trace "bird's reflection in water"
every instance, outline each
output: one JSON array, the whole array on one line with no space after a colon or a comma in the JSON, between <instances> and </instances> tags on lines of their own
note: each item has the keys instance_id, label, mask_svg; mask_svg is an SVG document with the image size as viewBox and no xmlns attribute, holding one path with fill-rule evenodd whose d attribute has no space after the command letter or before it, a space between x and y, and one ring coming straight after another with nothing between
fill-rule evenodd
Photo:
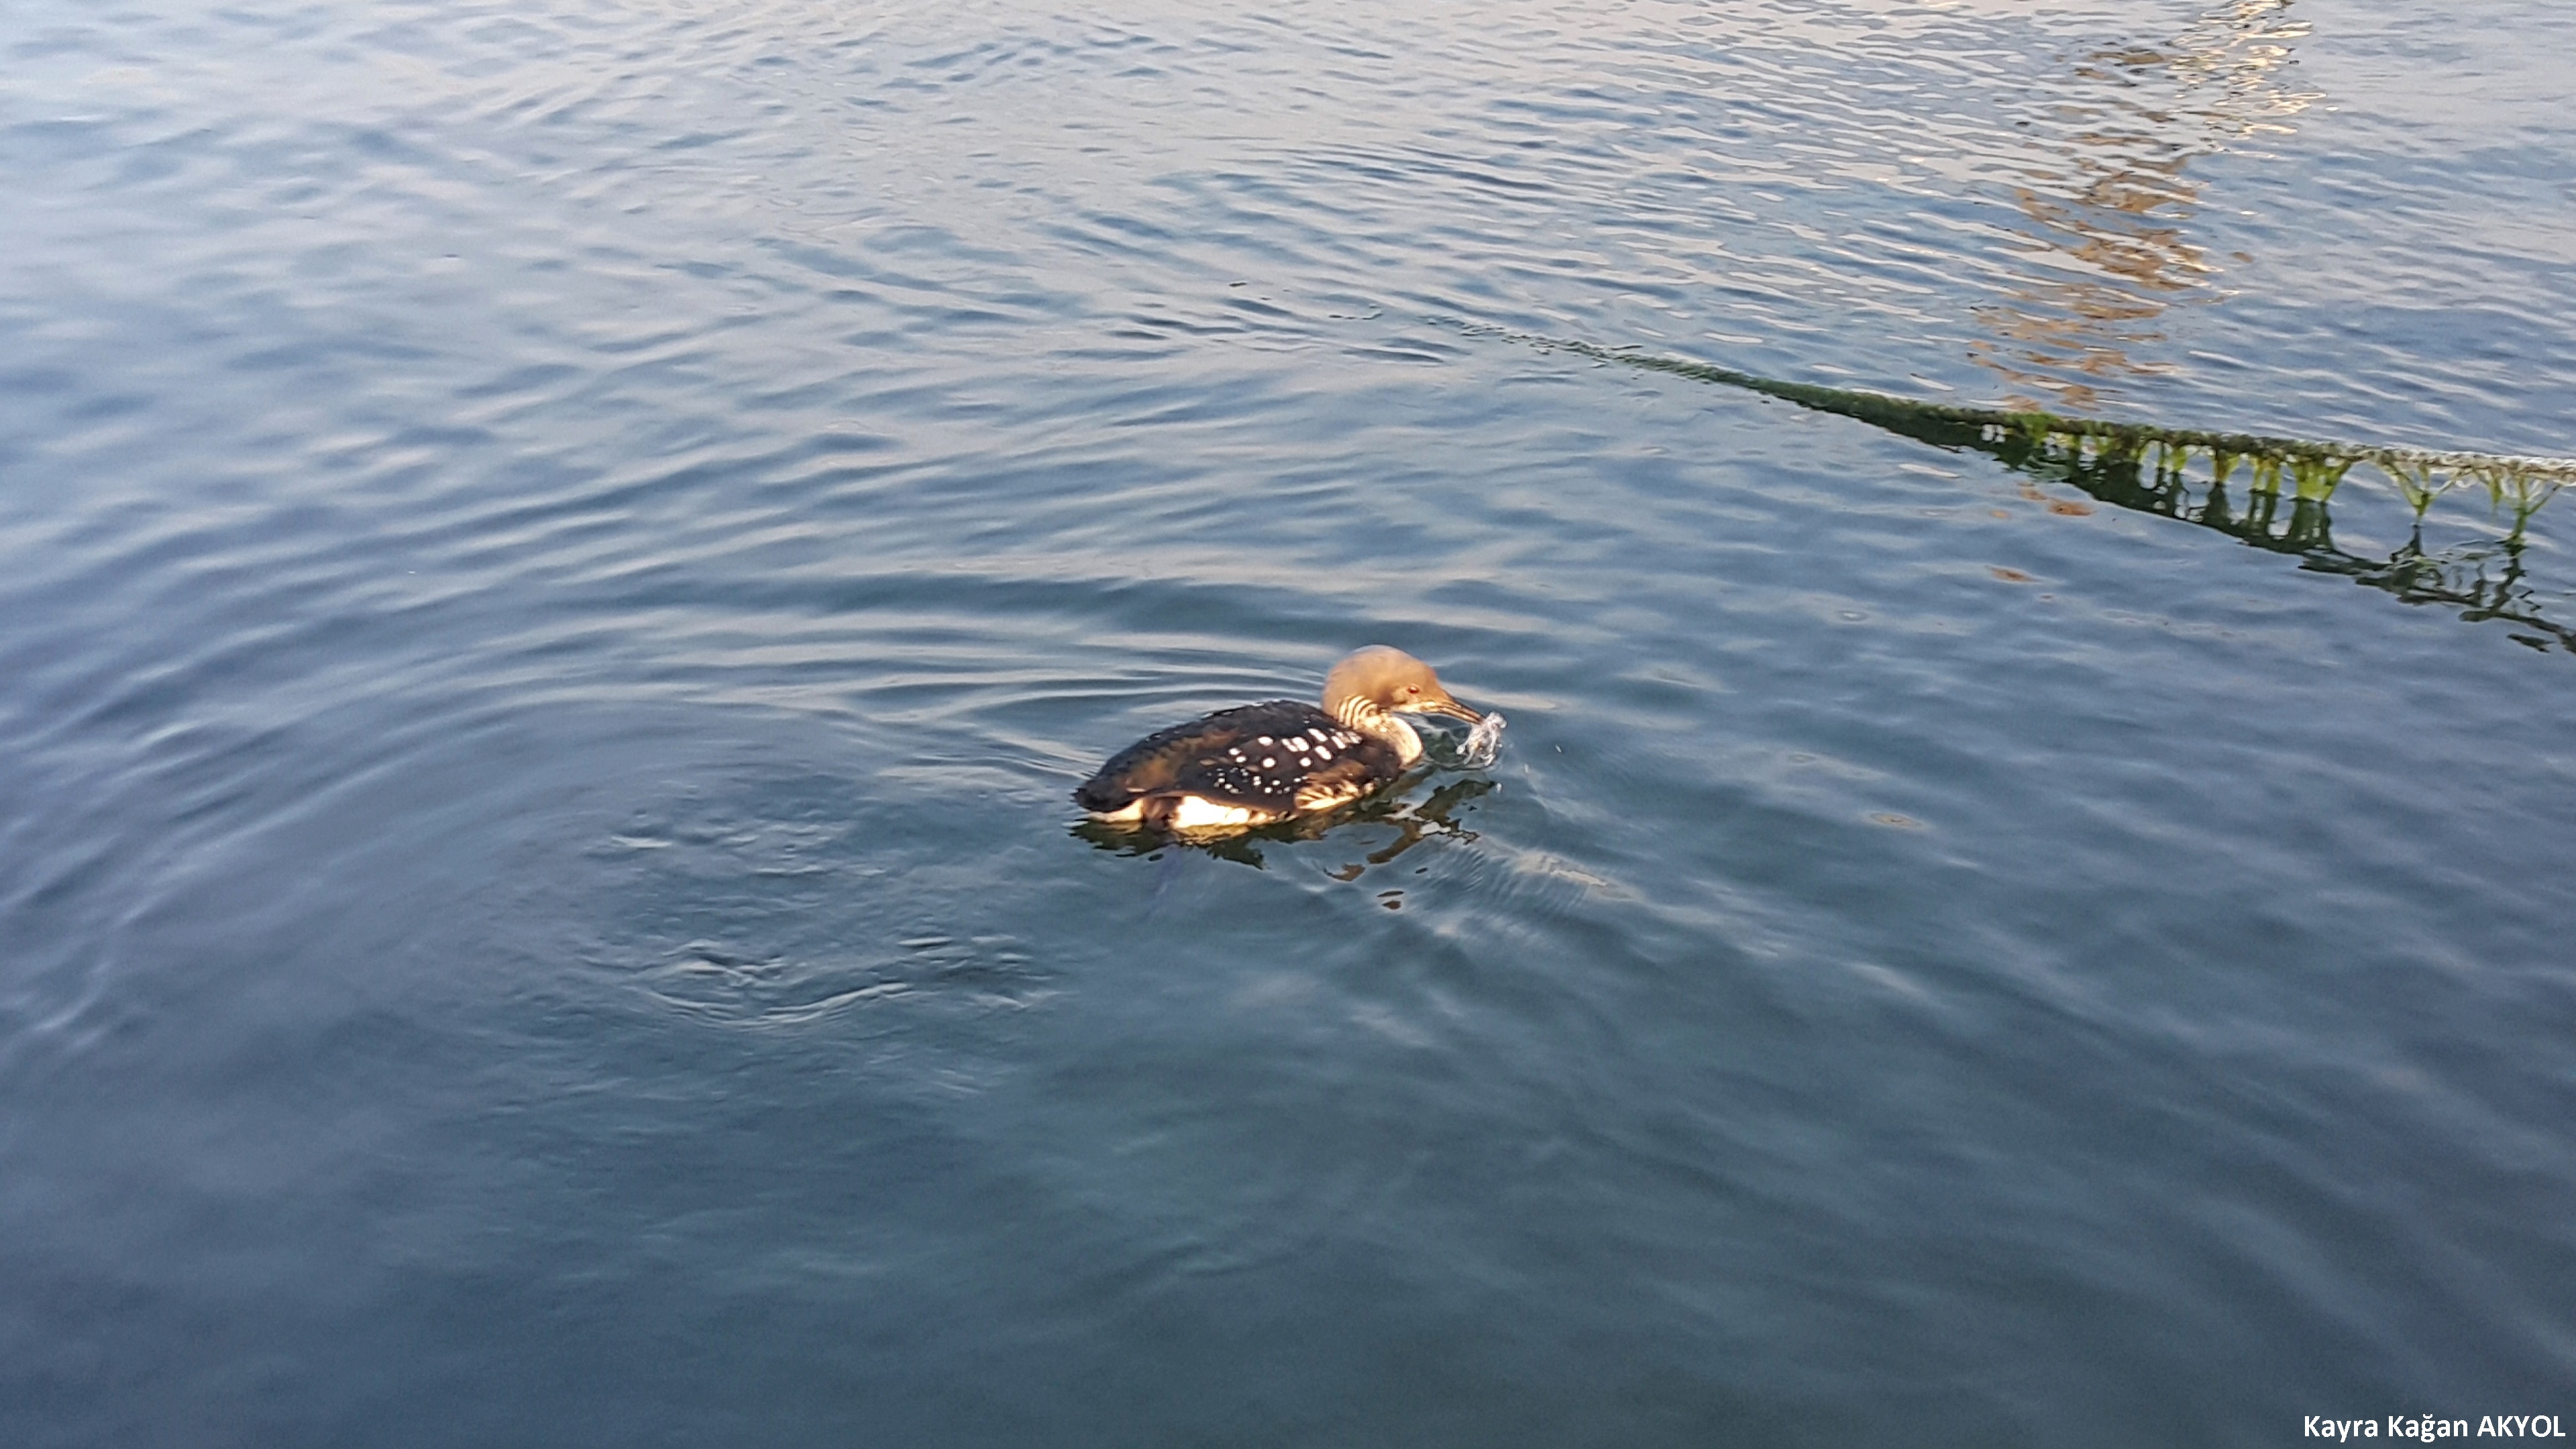
<instances>
[{"instance_id":1,"label":"bird's reflection in water","mask_svg":"<svg viewBox=\"0 0 2576 1449\"><path fill-rule=\"evenodd\" d=\"M1465 806L1496 788L1496 781L1482 777L1468 777L1447 782L1418 803L1409 802L1406 791L1391 790L1327 815L1301 818L1237 834L1199 838L1176 838L1086 819L1070 826L1071 833L1100 849L1120 854L1177 860L1182 853L1191 851L1265 870L1264 846L1321 840L1329 833L1357 838L1371 825L1392 826L1395 838L1361 857L1325 872L1343 883L1357 880L1371 868L1385 866L1431 838L1470 842L1478 837L1457 819Z\"/></svg>"}]
</instances>

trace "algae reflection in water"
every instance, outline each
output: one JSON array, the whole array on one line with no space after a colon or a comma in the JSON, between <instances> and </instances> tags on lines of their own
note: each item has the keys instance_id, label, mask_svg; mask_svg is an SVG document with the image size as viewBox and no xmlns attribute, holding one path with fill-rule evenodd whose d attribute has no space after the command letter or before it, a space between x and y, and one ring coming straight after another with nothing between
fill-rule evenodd
<instances>
[{"instance_id":1,"label":"algae reflection in water","mask_svg":"<svg viewBox=\"0 0 2576 1449\"><path fill-rule=\"evenodd\" d=\"M2346 443L2085 419L2049 413L1936 404L1879 393L1788 382L1683 359L1560 339L1523 336L1522 341L1599 360L1739 388L1855 419L1944 449L1979 451L2028 476L2070 484L2101 502L2207 527L2268 551L2293 555L2309 570L2346 577L2412 603L2457 608L2467 619L2507 621L2521 643L2576 652L2576 627L2547 618L2526 573L2526 526L2561 488L2576 480L2576 460ZM2411 509L2416 526L2406 545L2383 558L2347 551L2334 542L2329 504L2336 490L2357 476L2382 479ZM2438 500L2456 494L2484 498L2495 517L2511 524L2501 536L2430 552L2423 547L2422 524Z\"/></svg>"}]
</instances>

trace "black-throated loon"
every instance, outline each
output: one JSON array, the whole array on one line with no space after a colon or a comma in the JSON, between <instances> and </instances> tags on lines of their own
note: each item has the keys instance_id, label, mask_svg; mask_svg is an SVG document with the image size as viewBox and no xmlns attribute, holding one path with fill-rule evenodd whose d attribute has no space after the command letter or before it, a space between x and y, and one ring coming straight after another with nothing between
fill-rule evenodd
<instances>
[{"instance_id":1,"label":"black-throated loon","mask_svg":"<svg viewBox=\"0 0 2576 1449\"><path fill-rule=\"evenodd\" d=\"M1425 753L1419 734L1398 714L1438 714L1477 724L1484 717L1450 696L1429 666L1398 649L1369 645L1342 659L1326 677L1321 707L1284 699L1228 709L1150 735L1113 756L1073 796L1095 820L1179 832L1244 829L1339 808L1396 780Z\"/></svg>"}]
</instances>

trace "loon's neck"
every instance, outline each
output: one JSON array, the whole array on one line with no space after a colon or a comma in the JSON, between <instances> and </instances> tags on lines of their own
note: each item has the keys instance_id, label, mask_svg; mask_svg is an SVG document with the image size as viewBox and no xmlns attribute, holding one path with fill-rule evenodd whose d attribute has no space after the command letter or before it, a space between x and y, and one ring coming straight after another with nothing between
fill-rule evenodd
<instances>
[{"instance_id":1,"label":"loon's neck","mask_svg":"<svg viewBox=\"0 0 2576 1449\"><path fill-rule=\"evenodd\" d=\"M1401 765L1409 767L1423 757L1424 747L1418 734L1409 723L1362 697L1353 697L1342 701L1329 712L1345 726L1383 741L1396 751Z\"/></svg>"}]
</instances>

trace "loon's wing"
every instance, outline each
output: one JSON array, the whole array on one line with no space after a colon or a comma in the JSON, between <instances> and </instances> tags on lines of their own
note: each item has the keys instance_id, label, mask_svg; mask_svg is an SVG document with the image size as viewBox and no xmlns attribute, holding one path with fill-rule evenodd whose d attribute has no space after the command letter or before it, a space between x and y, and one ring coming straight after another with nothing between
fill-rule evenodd
<instances>
[{"instance_id":1,"label":"loon's wing","mask_svg":"<svg viewBox=\"0 0 2576 1449\"><path fill-rule=\"evenodd\" d=\"M1394 752L1381 742L1351 731L1312 705L1282 700L1230 709L1148 736L1112 758L1074 796L1085 809L1110 814L1141 798L1191 796L1276 817L1316 808L1314 786L1336 804L1394 776Z\"/></svg>"}]
</instances>

